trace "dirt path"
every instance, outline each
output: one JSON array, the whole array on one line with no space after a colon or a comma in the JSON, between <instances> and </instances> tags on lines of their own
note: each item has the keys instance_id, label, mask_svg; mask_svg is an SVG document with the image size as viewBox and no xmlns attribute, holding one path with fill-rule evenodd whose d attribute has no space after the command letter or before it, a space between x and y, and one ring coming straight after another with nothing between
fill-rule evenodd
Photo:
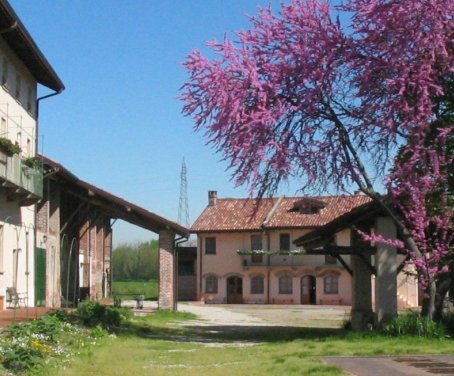
<instances>
[{"instance_id":1,"label":"dirt path","mask_svg":"<svg viewBox=\"0 0 454 376\"><path fill-rule=\"evenodd\" d=\"M350 307L342 306L307 306L259 305L209 305L197 303L178 303L178 310L192 313L198 316L197 324L203 326L217 325L230 326L278 326L301 327L340 328L349 317Z\"/></svg>"}]
</instances>

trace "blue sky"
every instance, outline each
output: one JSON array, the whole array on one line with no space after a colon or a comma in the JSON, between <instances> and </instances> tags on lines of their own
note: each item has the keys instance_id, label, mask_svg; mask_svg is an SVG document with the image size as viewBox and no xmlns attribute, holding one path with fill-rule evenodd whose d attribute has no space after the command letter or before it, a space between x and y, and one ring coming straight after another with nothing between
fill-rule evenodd
<instances>
[{"instance_id":1,"label":"blue sky","mask_svg":"<svg viewBox=\"0 0 454 376\"><path fill-rule=\"evenodd\" d=\"M225 34L250 26L246 14L256 14L257 5L267 5L269 1L251 0L193 0L189 1L153 0L93 0L10 0L11 4L51 64L64 82L66 89L61 95L42 101L40 109L40 128L42 151L49 157L58 161L82 179L152 211L173 220L177 220L179 199L181 162L184 156L187 165L188 191L190 222L194 221L207 204L207 190L217 190L220 197L243 197L248 194L245 188L235 189L225 163L218 162L221 157L205 144L202 133L193 133L191 120L181 115L182 104L177 98L179 88L186 79L186 73L180 64L192 49L206 50L203 43L214 38L222 39ZM118 221L114 228L114 244L151 239L154 234ZM292 195L296 190L284 186L281 193Z\"/></svg>"}]
</instances>

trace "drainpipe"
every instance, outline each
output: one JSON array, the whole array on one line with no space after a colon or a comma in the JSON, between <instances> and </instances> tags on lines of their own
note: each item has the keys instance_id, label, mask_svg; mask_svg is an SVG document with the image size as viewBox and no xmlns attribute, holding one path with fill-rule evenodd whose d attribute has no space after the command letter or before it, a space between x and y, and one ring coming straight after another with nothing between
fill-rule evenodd
<instances>
[{"instance_id":1,"label":"drainpipe","mask_svg":"<svg viewBox=\"0 0 454 376\"><path fill-rule=\"evenodd\" d=\"M271 269L270 262L270 256L268 253L267 258L267 288L266 303L269 304L270 290L270 267ZM265 234L266 234L267 242L267 250L269 253L270 249L270 235L269 231L266 231Z\"/></svg>"},{"instance_id":2,"label":"drainpipe","mask_svg":"<svg viewBox=\"0 0 454 376\"><path fill-rule=\"evenodd\" d=\"M174 296L174 303L173 310L177 310L178 292L178 253L177 251L178 245L188 241L189 237L188 235L180 237L174 240L174 252L175 256L174 267L174 284L173 282L174 288L174 292L173 290Z\"/></svg>"}]
</instances>

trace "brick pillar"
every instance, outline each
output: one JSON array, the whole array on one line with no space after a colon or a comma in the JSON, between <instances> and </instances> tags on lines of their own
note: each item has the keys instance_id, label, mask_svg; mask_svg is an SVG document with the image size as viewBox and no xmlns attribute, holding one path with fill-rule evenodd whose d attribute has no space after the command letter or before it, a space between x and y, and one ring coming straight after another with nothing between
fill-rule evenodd
<instances>
[{"instance_id":1,"label":"brick pillar","mask_svg":"<svg viewBox=\"0 0 454 376\"><path fill-rule=\"evenodd\" d=\"M352 330L361 331L369 329L369 325L374 324L374 315L372 309L371 271L364 262L366 261L370 263L371 256L369 255L363 254L364 260L357 255L351 255L351 264L353 273L352 282L352 307L351 314Z\"/></svg>"},{"instance_id":2,"label":"brick pillar","mask_svg":"<svg viewBox=\"0 0 454 376\"><path fill-rule=\"evenodd\" d=\"M375 304L376 322L379 327L384 325L397 315L397 253L395 248L387 245L378 244L375 259L376 270L375 299ZM376 221L376 227L377 233L381 235L386 239L396 239L396 229L391 219L386 217L379 217Z\"/></svg>"},{"instance_id":3,"label":"brick pillar","mask_svg":"<svg viewBox=\"0 0 454 376\"><path fill-rule=\"evenodd\" d=\"M169 309L174 310L176 306L175 293L175 261L174 240L175 234L169 230L162 230L159 234L160 260L160 281L159 304L159 309Z\"/></svg>"}]
</instances>

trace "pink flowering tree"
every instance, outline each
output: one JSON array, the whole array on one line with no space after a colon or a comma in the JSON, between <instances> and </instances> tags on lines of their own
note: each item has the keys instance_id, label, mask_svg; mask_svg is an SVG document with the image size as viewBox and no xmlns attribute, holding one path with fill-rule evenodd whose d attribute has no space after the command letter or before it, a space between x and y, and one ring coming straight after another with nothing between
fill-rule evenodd
<instances>
[{"instance_id":1,"label":"pink flowering tree","mask_svg":"<svg viewBox=\"0 0 454 376\"><path fill-rule=\"evenodd\" d=\"M446 95L446 82L453 73L453 26L454 2L442 0L351 0L339 7L315 0L293 0L276 14L269 8L261 8L257 17L251 17L252 29L237 33L235 39L208 43L216 56L211 60L194 50L184 63L190 77L182 88L183 112L195 120L195 129L204 131L208 141L228 161L236 183L249 185L251 193L261 196L275 191L281 181L291 178L299 178L303 190L325 191L333 187L340 191L358 189L368 195L393 218L402 240L401 247L408 252L417 268L421 283L428 293L429 306L425 313L431 317L437 277L444 272L452 235L449 226L452 214L447 189L443 183L448 174L451 155L447 146L452 135L449 123L439 129L435 126L445 110L442 98ZM377 180L385 183L390 195L382 195L376 187Z\"/></svg>"}]
</instances>

